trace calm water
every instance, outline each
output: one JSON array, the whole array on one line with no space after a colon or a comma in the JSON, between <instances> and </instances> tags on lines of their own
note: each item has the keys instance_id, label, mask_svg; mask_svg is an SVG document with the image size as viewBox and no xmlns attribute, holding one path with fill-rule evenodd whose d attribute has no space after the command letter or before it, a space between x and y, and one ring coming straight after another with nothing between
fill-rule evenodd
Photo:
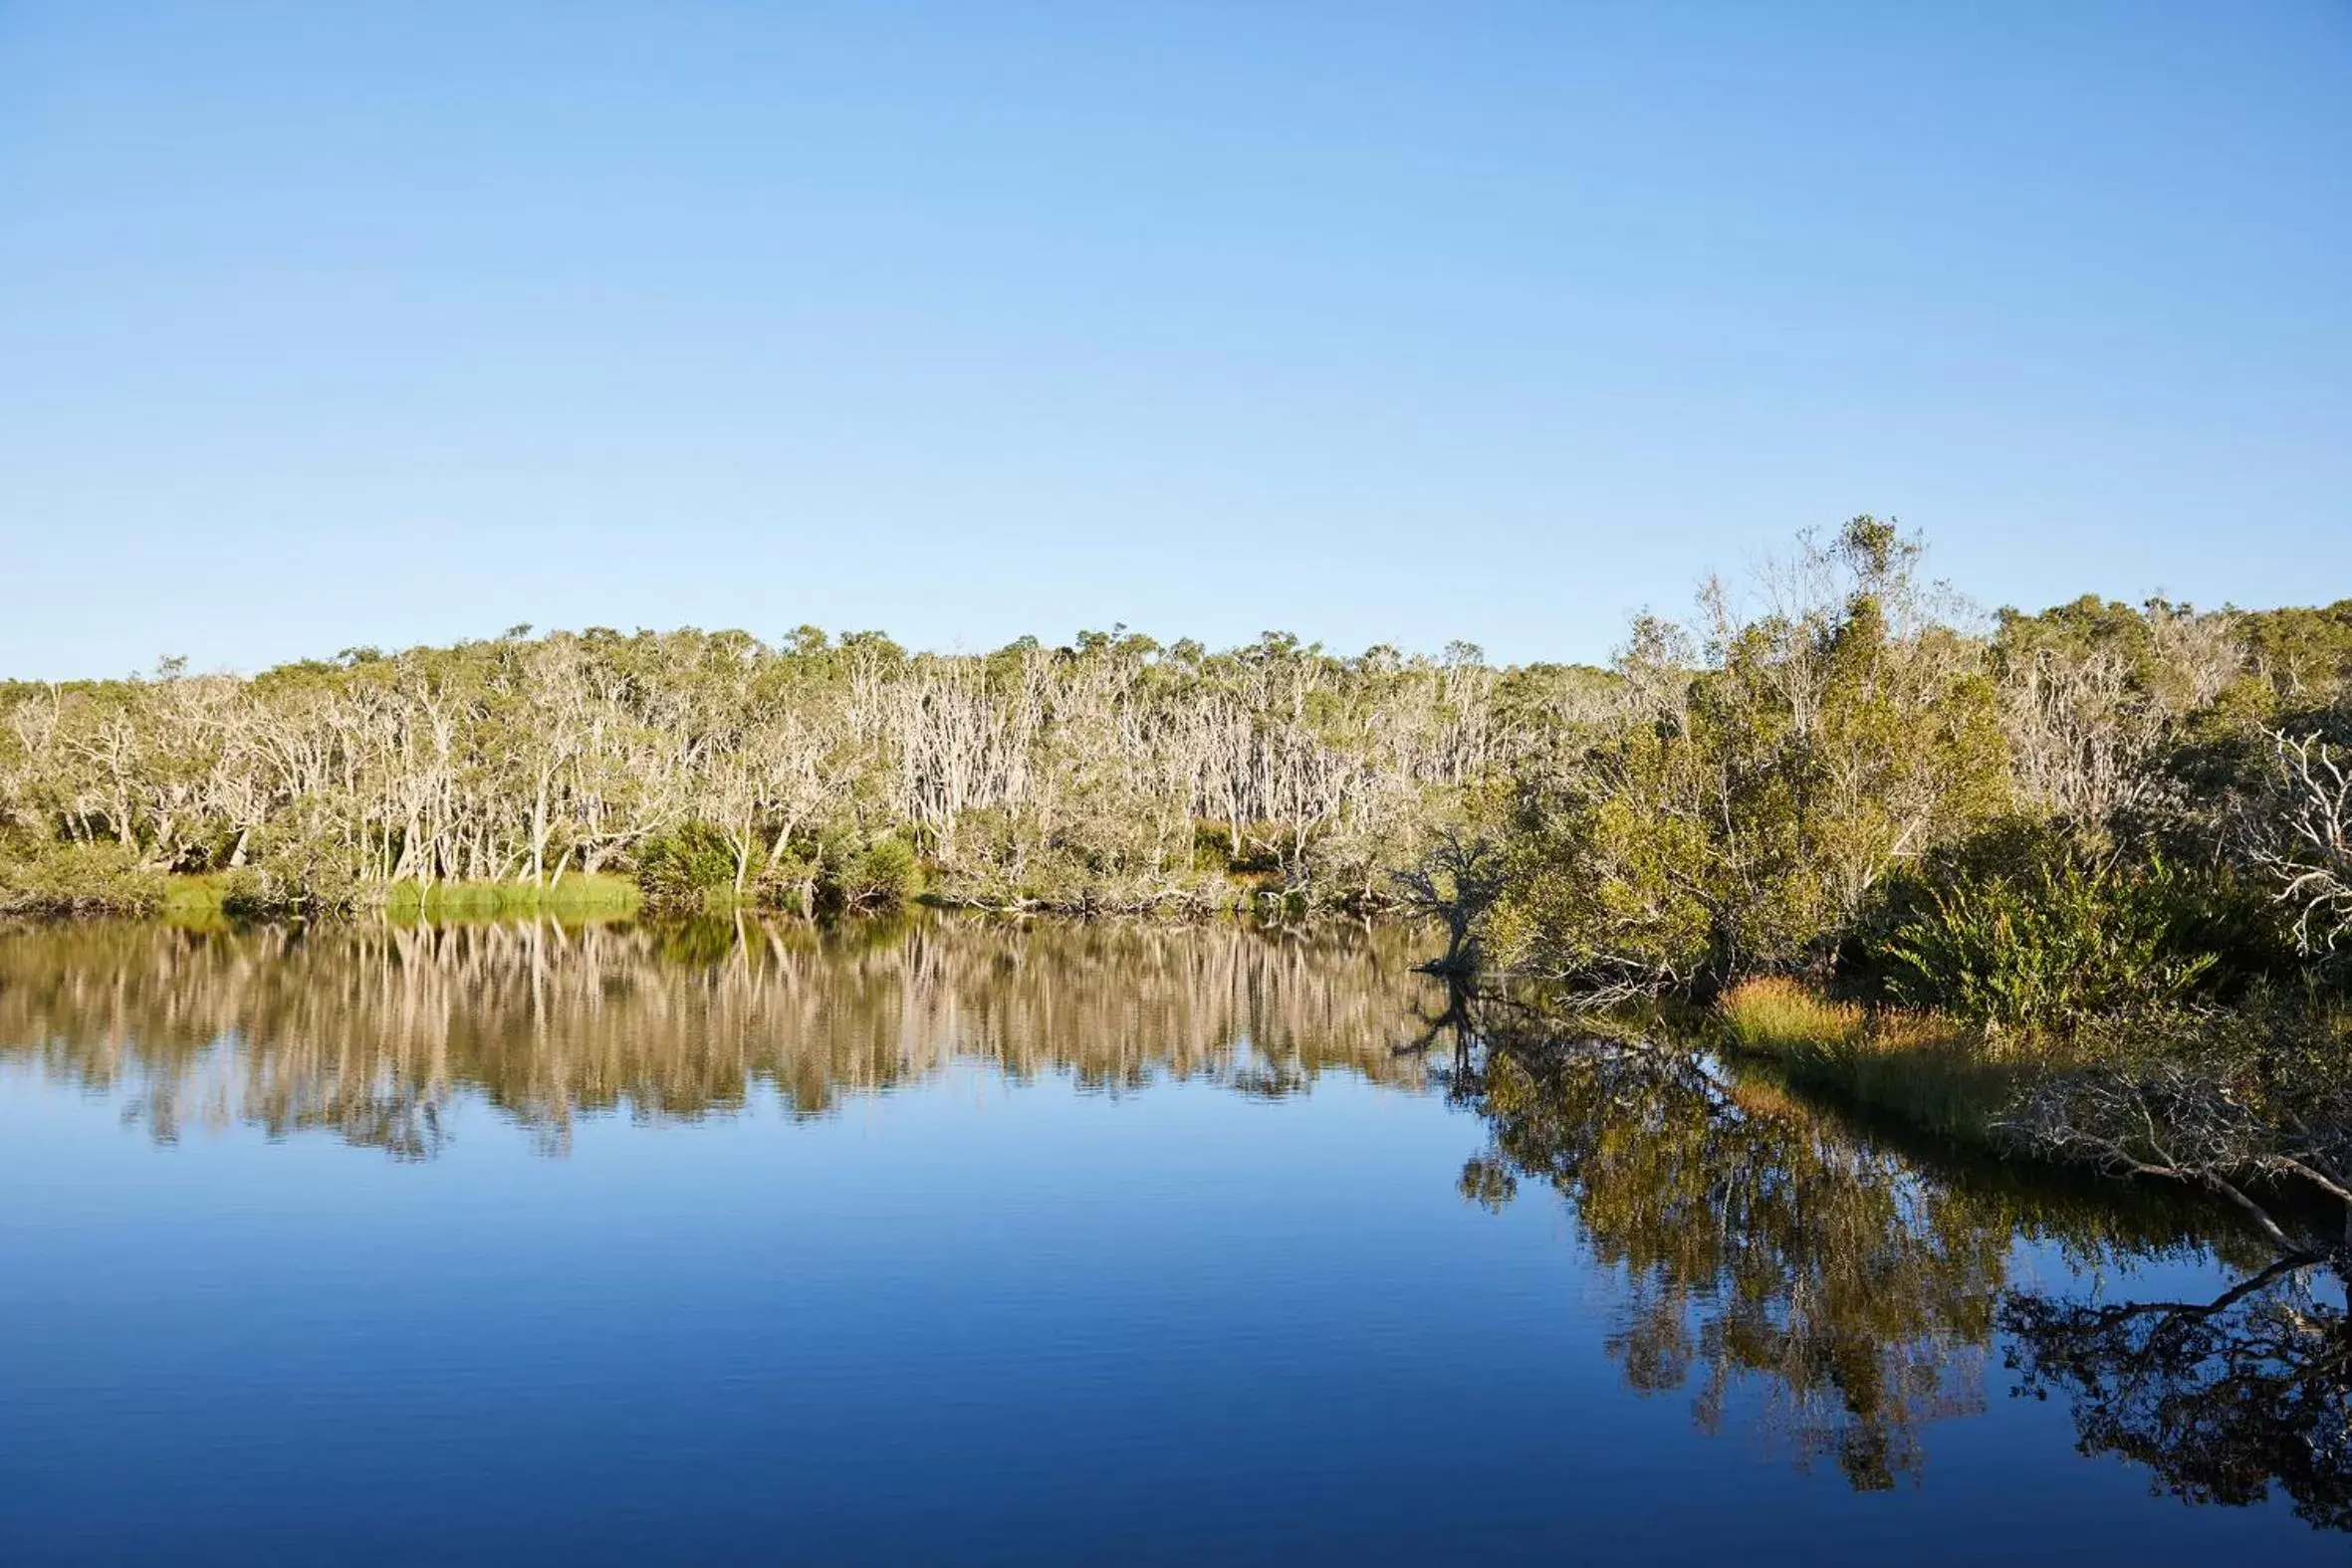
<instances>
[{"instance_id":1,"label":"calm water","mask_svg":"<svg viewBox=\"0 0 2352 1568\"><path fill-rule=\"evenodd\" d=\"M0 1561L645 1561L971 1562L1908 1561L2342 1561L2348 1519L2343 1295L2332 1279L2287 1274L2227 1297L2263 1259L2238 1240L2210 1250L2192 1218L1923 1166L1771 1091L1651 1054L1590 1049L1535 1068L1458 1054L1406 936L930 924L846 934L491 927L199 936L140 926L0 933Z\"/></svg>"}]
</instances>

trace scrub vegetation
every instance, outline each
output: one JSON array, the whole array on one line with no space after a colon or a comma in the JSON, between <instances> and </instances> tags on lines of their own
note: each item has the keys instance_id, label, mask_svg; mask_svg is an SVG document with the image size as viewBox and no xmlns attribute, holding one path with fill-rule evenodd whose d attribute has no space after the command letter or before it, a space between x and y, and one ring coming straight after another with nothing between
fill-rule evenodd
<instances>
[{"instance_id":1,"label":"scrub vegetation","mask_svg":"<svg viewBox=\"0 0 2352 1568\"><path fill-rule=\"evenodd\" d=\"M1606 711L1560 727L1484 799L1478 835L1506 871L1467 940L1490 966L1546 982L1554 1002L1581 1008L1673 997L1710 1006L1721 1045L1807 1085L1934 1131L2212 1192L2242 1210L2281 1245L2341 1249L2352 1236L2352 1015L2345 1009L2352 917L2352 604L2251 613L2094 600L1983 619L1920 573L1920 544L1867 516L1764 566L1742 588L1710 580L1691 624L1639 619L1614 668Z\"/></svg>"},{"instance_id":2,"label":"scrub vegetation","mask_svg":"<svg viewBox=\"0 0 2352 1568\"><path fill-rule=\"evenodd\" d=\"M1280 634L1222 654L1116 631L969 656L910 653L878 634L802 631L773 646L742 632L586 632L533 637L521 626L499 639L387 654L365 649L244 677L192 675L171 662L141 680L0 685L0 899L21 912L151 912L173 877L216 876L239 911L316 914L372 906L543 909L620 876L659 909L742 903L800 912L883 909L927 892L942 902L1001 909L1209 911L1273 900L1294 907L1379 906L1474 781L1513 772L1557 723L1607 702L1603 672L1564 667L1495 670L1468 644L1430 660L1379 648L1345 659Z\"/></svg>"},{"instance_id":3,"label":"scrub vegetation","mask_svg":"<svg viewBox=\"0 0 2352 1568\"><path fill-rule=\"evenodd\" d=\"M1493 667L1467 643L1429 659L1378 647L1348 658L1277 633L1225 652L1113 630L966 656L909 652L879 634L564 631L386 653L364 648L244 678L163 666L139 680L0 685L0 912L313 917L371 907L402 914L887 910L915 899L986 909L1196 914L1228 910L1399 909L1431 920L1446 942L1433 971L1536 986L1559 1005L1696 1003L1725 1048L1932 1129L2211 1189L2277 1224L2268 1190L2293 1187L2352 1209L2352 1079L2346 1006L2352 918L2352 604L2253 612L2096 600L1987 616L1923 573L1920 542L1869 516L1812 536L1739 584L1708 578L1689 620L1639 616L1609 666Z\"/></svg>"}]
</instances>

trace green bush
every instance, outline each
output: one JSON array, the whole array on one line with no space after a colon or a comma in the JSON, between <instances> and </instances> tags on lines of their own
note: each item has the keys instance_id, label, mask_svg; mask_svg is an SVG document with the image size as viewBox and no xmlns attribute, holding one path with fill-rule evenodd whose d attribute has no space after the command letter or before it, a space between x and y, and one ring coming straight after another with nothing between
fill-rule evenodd
<instances>
[{"instance_id":1,"label":"green bush","mask_svg":"<svg viewBox=\"0 0 2352 1568\"><path fill-rule=\"evenodd\" d=\"M633 871L646 907L654 911L685 912L702 909L709 895L731 886L735 873L735 854L717 828L699 821L685 823L648 838L635 851Z\"/></svg>"},{"instance_id":2,"label":"green bush","mask_svg":"<svg viewBox=\"0 0 2352 1568\"><path fill-rule=\"evenodd\" d=\"M167 886L164 874L142 865L133 847L105 840L90 843L44 842L0 851L0 914L47 915L149 915L161 907Z\"/></svg>"},{"instance_id":3,"label":"green bush","mask_svg":"<svg viewBox=\"0 0 2352 1568\"><path fill-rule=\"evenodd\" d=\"M254 866L246 866L226 874L222 882L221 907L224 914L238 920L268 919L287 912L283 890L275 880Z\"/></svg>"},{"instance_id":4,"label":"green bush","mask_svg":"<svg viewBox=\"0 0 2352 1568\"><path fill-rule=\"evenodd\" d=\"M2160 860L2132 867L2111 856L2089 857L2058 841L2026 845L2027 866L1993 869L1964 860L1910 895L1910 913L1872 943L1872 964L1893 1000L2002 1026L2068 1026L2094 1014L2191 999L2215 990L2220 955L2197 941L2207 899L2198 880Z\"/></svg>"},{"instance_id":5,"label":"green bush","mask_svg":"<svg viewBox=\"0 0 2352 1568\"><path fill-rule=\"evenodd\" d=\"M922 891L921 869L912 847L896 836L887 834L860 845L840 844L829 846L821 866L818 895L826 908L847 912L875 912L900 908Z\"/></svg>"},{"instance_id":6,"label":"green bush","mask_svg":"<svg viewBox=\"0 0 2352 1568\"><path fill-rule=\"evenodd\" d=\"M366 851L353 843L324 807L314 801L302 803L268 822L249 842L250 863L229 873L222 885L222 912L241 919L321 916L349 912L363 902Z\"/></svg>"},{"instance_id":7,"label":"green bush","mask_svg":"<svg viewBox=\"0 0 2352 1568\"><path fill-rule=\"evenodd\" d=\"M1895 1004L1906 996L1895 984L1894 970L1911 971L1890 958L1901 930L1934 914L1938 899L1961 887L1999 880L2011 883L2032 880L2042 867L2060 863L2076 852L2065 829L2043 818L2004 813L1886 876L1872 890L1843 939L1834 966L1837 992L1866 1002Z\"/></svg>"},{"instance_id":8,"label":"green bush","mask_svg":"<svg viewBox=\"0 0 2352 1568\"><path fill-rule=\"evenodd\" d=\"M228 873L221 883L220 906L223 914L242 920L305 918L348 913L359 904L360 891L354 879L333 875L314 865L267 861Z\"/></svg>"},{"instance_id":9,"label":"green bush","mask_svg":"<svg viewBox=\"0 0 2352 1568\"><path fill-rule=\"evenodd\" d=\"M749 889L751 900L758 907L805 916L814 914L820 867L816 861L794 850L782 857L769 859L754 876Z\"/></svg>"}]
</instances>

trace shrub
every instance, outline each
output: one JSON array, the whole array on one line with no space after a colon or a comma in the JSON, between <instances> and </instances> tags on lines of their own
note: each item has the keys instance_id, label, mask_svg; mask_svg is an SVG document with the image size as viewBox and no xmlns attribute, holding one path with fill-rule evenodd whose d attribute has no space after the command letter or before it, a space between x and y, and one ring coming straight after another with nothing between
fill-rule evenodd
<instances>
[{"instance_id":1,"label":"shrub","mask_svg":"<svg viewBox=\"0 0 2352 1568\"><path fill-rule=\"evenodd\" d=\"M2063 846L2034 854L2029 870L1984 872L1967 865L1925 888L1912 913L1874 944L1873 963L1893 999L2000 1026L2068 1026L2094 1014L2140 1006L2178 1002L2213 989L2219 956L2196 941L2205 903L2194 880L2159 859L2133 868L2110 856L2092 859Z\"/></svg>"},{"instance_id":2,"label":"shrub","mask_svg":"<svg viewBox=\"0 0 2352 1568\"><path fill-rule=\"evenodd\" d=\"M762 908L806 916L816 913L816 890L820 873L819 863L795 851L767 861L755 875L750 885L751 902Z\"/></svg>"},{"instance_id":3,"label":"shrub","mask_svg":"<svg viewBox=\"0 0 2352 1568\"><path fill-rule=\"evenodd\" d=\"M160 908L167 887L163 874L143 865L133 847L109 840L89 843L45 842L0 853L0 914L57 915L148 915Z\"/></svg>"},{"instance_id":4,"label":"shrub","mask_svg":"<svg viewBox=\"0 0 2352 1568\"><path fill-rule=\"evenodd\" d=\"M1229 826L1200 821L1195 827L1191 863L1195 871L1228 874L1237 869L1238 849Z\"/></svg>"},{"instance_id":5,"label":"shrub","mask_svg":"<svg viewBox=\"0 0 2352 1568\"><path fill-rule=\"evenodd\" d=\"M251 862L228 874L222 889L222 912L237 918L311 917L347 912L360 904L363 894L363 853L353 845L321 805L307 801L265 825L250 841Z\"/></svg>"},{"instance_id":6,"label":"shrub","mask_svg":"<svg viewBox=\"0 0 2352 1568\"><path fill-rule=\"evenodd\" d=\"M834 845L823 859L818 890L821 901L831 909L852 912L872 912L900 908L922 890L921 870L912 847L894 835L886 834L860 846Z\"/></svg>"},{"instance_id":7,"label":"shrub","mask_svg":"<svg viewBox=\"0 0 2352 1568\"><path fill-rule=\"evenodd\" d=\"M224 914L239 920L268 919L288 912L285 891L275 878L269 876L257 867L247 866L227 874L222 884L221 905Z\"/></svg>"},{"instance_id":8,"label":"shrub","mask_svg":"<svg viewBox=\"0 0 2352 1568\"><path fill-rule=\"evenodd\" d=\"M293 863L272 860L231 873L222 887L221 904L223 913L241 919L311 918L348 913L360 903L360 890L356 878L341 873L339 867L297 861Z\"/></svg>"},{"instance_id":9,"label":"shrub","mask_svg":"<svg viewBox=\"0 0 2352 1568\"><path fill-rule=\"evenodd\" d=\"M687 912L702 909L710 894L731 886L735 872L735 855L721 832L707 823L692 820L647 838L637 847L632 868L646 907L654 911Z\"/></svg>"}]
</instances>

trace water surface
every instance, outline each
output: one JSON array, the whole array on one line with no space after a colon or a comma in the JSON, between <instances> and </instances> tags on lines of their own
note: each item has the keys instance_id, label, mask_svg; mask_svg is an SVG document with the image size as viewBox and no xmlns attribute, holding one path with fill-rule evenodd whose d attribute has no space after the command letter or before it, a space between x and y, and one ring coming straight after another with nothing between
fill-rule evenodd
<instances>
[{"instance_id":1,"label":"water surface","mask_svg":"<svg viewBox=\"0 0 2352 1568\"><path fill-rule=\"evenodd\" d=\"M2265 1257L2201 1215L1963 1170L1687 1058L1600 1046L1530 1061L1461 1052L1408 933L929 923L887 928L371 927L231 934L104 925L0 933L0 1560L14 1564L148 1561L1391 1562L1975 1560L2342 1560L2348 1514L2343 1294L2327 1276L2260 1273Z\"/></svg>"}]
</instances>

